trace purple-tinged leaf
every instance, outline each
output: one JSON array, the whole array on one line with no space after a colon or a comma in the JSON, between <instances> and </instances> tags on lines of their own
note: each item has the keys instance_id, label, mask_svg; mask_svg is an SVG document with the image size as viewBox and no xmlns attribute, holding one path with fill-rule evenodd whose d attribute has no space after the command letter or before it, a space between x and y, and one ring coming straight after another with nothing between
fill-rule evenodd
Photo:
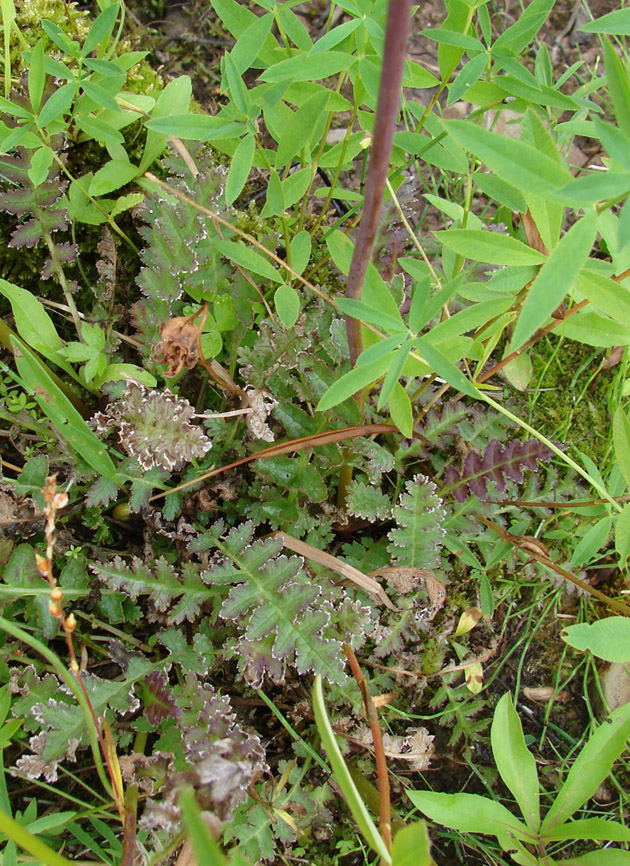
<instances>
[{"instance_id":1,"label":"purple-tinged leaf","mask_svg":"<svg viewBox=\"0 0 630 866\"><path fill-rule=\"evenodd\" d=\"M497 439L493 439L487 444L482 457L476 451L470 451L465 458L462 473L457 472L451 465L446 471L443 493L451 492L458 502L464 502L467 488L469 492L481 499L487 499L487 482L492 480L499 492L505 492L507 478L521 485L524 479L523 469L527 469L536 472L539 461L549 461L552 453L545 445L534 439L522 443L516 440L509 442L503 449Z\"/></svg>"},{"instance_id":2,"label":"purple-tinged leaf","mask_svg":"<svg viewBox=\"0 0 630 866\"><path fill-rule=\"evenodd\" d=\"M156 726L165 718L175 718L180 719L182 715L182 710L176 703L166 675L163 671L154 671L144 678L144 703L147 719L151 725Z\"/></svg>"}]
</instances>

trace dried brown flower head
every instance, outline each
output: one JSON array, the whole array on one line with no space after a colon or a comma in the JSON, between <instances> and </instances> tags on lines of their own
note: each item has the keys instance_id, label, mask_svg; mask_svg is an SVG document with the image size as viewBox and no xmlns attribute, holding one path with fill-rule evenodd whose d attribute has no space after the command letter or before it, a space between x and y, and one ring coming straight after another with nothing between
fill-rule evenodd
<instances>
[{"instance_id":1,"label":"dried brown flower head","mask_svg":"<svg viewBox=\"0 0 630 866\"><path fill-rule=\"evenodd\" d=\"M207 307L204 305L191 316L187 317L175 317L163 323L160 329L160 341L154 346L154 357L157 361L166 363L168 368L165 374L166 377L171 378L177 375L185 368L190 370L195 367L199 359L199 353L198 349L200 336L207 314ZM198 323L194 321L201 313L201 317Z\"/></svg>"}]
</instances>

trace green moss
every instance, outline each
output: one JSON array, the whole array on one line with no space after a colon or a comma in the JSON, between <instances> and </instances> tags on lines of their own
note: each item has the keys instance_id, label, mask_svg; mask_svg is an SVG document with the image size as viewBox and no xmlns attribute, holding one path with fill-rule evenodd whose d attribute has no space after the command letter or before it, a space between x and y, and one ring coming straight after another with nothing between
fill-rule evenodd
<instances>
[{"instance_id":1,"label":"green moss","mask_svg":"<svg viewBox=\"0 0 630 866\"><path fill-rule=\"evenodd\" d=\"M609 382L605 375L595 376L602 362L605 351L570 340L562 340L552 337L537 344L532 353L533 372L529 410L529 422L549 438L563 442L571 441L578 449L586 451L596 463L602 464L610 443L611 425L608 403Z\"/></svg>"}]
</instances>

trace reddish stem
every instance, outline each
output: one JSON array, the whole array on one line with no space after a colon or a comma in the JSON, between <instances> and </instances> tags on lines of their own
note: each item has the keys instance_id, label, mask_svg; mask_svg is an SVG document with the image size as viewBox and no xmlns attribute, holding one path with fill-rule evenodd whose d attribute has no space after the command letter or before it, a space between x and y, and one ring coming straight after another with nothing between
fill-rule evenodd
<instances>
[{"instance_id":1,"label":"reddish stem","mask_svg":"<svg viewBox=\"0 0 630 866\"><path fill-rule=\"evenodd\" d=\"M352 648L348 644L344 644L343 648L353 674L361 692L365 714L371 729L378 780L379 800L379 830L388 850L391 850L392 837L391 832L391 798L389 778L377 710L368 689L367 683Z\"/></svg>"},{"instance_id":2,"label":"reddish stem","mask_svg":"<svg viewBox=\"0 0 630 866\"><path fill-rule=\"evenodd\" d=\"M346 297L359 299L378 229L381 209L389 165L394 132L398 115L412 0L389 0L384 46L384 52L372 143L368 164L363 207L359 230L347 281ZM346 323L351 361L353 366L362 348L360 322L348 316Z\"/></svg>"}]
</instances>

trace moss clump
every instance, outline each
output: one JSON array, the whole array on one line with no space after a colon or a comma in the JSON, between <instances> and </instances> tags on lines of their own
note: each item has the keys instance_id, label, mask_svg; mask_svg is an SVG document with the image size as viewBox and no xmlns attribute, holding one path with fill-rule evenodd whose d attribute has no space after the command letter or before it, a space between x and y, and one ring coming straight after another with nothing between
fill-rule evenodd
<instances>
[{"instance_id":1,"label":"moss clump","mask_svg":"<svg viewBox=\"0 0 630 866\"><path fill-rule=\"evenodd\" d=\"M536 345L532 353L533 376L529 415L531 424L550 439L568 441L570 429L570 440L579 450L586 450L595 463L602 464L610 442L610 416L608 406L608 382L605 375L597 376L605 350L595 348L570 340L563 340L559 346L557 338L551 337Z\"/></svg>"}]
</instances>

